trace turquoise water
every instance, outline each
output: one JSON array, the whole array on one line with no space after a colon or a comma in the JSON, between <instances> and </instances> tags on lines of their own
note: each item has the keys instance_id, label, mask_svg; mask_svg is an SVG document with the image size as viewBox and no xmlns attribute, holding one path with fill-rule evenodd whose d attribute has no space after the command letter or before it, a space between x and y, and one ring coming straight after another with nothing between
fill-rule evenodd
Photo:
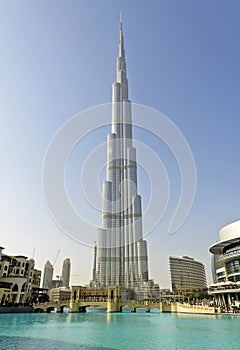
<instances>
[{"instance_id":1,"label":"turquoise water","mask_svg":"<svg viewBox=\"0 0 240 350\"><path fill-rule=\"evenodd\" d=\"M134 313L120 313L110 314L99 312L88 312L90 313L67 314L54 313L50 314L0 314L0 350L30 350L34 349L45 350L70 350L125 349L143 350L160 349L168 350L209 349L227 349L231 350L240 349L240 317L234 316L177 315L173 314L147 313L140 312Z\"/></svg>"}]
</instances>

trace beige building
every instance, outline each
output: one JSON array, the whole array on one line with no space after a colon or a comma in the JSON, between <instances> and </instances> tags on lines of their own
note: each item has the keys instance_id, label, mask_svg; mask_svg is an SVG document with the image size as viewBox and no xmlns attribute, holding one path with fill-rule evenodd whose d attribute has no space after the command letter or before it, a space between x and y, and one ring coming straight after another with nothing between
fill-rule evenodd
<instances>
[{"instance_id":1,"label":"beige building","mask_svg":"<svg viewBox=\"0 0 240 350\"><path fill-rule=\"evenodd\" d=\"M69 289L62 287L58 287L60 288L52 288L50 291L50 298L49 296L50 301L58 302L61 301L70 300L71 296L71 289Z\"/></svg>"},{"instance_id":2,"label":"beige building","mask_svg":"<svg viewBox=\"0 0 240 350\"><path fill-rule=\"evenodd\" d=\"M34 269L33 271L33 275L32 288L38 289L40 288L41 274L41 270Z\"/></svg>"},{"instance_id":3,"label":"beige building","mask_svg":"<svg viewBox=\"0 0 240 350\"><path fill-rule=\"evenodd\" d=\"M13 256L7 255L3 253L3 247L0 247L0 303L3 305L21 303L25 303L30 302L34 277L34 269L35 261L26 257L21 255Z\"/></svg>"},{"instance_id":4,"label":"beige building","mask_svg":"<svg viewBox=\"0 0 240 350\"><path fill-rule=\"evenodd\" d=\"M201 262L197 261L192 258L186 256L182 256L178 257L170 256L169 259L172 290L175 293L191 293L197 291L206 290L207 286L206 279L205 267Z\"/></svg>"}]
</instances>

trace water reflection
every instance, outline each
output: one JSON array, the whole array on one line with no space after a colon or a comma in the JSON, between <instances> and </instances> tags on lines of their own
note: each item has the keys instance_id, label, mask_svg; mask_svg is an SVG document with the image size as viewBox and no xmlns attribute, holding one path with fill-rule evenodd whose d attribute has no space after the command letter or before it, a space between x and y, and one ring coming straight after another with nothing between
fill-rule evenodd
<instances>
[{"instance_id":1,"label":"water reflection","mask_svg":"<svg viewBox=\"0 0 240 350\"><path fill-rule=\"evenodd\" d=\"M96 347L78 344L74 344L68 343L61 341L56 341L44 339L39 339L23 337L1 336L0 339L0 349L8 350L23 349L34 350L38 348L42 350L83 350L114 350L113 348L101 347Z\"/></svg>"}]
</instances>

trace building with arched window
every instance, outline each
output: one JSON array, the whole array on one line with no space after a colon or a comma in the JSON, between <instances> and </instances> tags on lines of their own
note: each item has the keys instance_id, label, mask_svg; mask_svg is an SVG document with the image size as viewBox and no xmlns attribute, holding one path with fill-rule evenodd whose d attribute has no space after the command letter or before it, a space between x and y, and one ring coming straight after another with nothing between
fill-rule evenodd
<instances>
[{"instance_id":1,"label":"building with arched window","mask_svg":"<svg viewBox=\"0 0 240 350\"><path fill-rule=\"evenodd\" d=\"M36 270L34 269L35 261L26 257L21 255L15 256L7 255L3 253L3 247L0 247L0 305L8 305L22 303L26 303L30 302L33 284L37 282L34 279L35 274Z\"/></svg>"}]
</instances>

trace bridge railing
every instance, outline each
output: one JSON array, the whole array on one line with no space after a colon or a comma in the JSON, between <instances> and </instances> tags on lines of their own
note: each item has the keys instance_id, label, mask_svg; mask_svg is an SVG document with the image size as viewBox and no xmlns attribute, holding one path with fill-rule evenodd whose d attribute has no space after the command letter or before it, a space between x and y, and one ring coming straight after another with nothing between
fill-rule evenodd
<instances>
[{"instance_id":1,"label":"bridge railing","mask_svg":"<svg viewBox=\"0 0 240 350\"><path fill-rule=\"evenodd\" d=\"M74 302L107 302L108 300L108 298L102 297L87 297L85 298L76 299L72 299L69 301Z\"/></svg>"}]
</instances>

